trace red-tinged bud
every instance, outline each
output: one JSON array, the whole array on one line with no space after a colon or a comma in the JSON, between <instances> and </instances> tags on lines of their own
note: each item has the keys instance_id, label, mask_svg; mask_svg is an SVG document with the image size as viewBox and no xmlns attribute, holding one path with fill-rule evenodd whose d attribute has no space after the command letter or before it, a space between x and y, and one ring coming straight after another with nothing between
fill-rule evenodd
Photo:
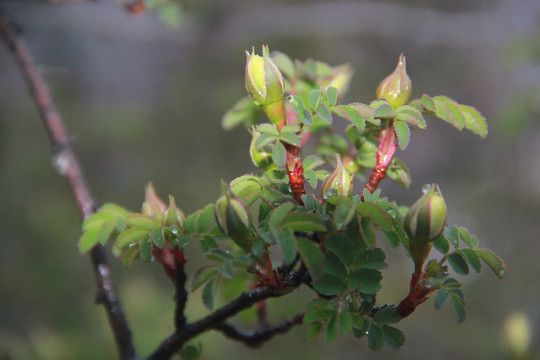
<instances>
[{"instance_id":1,"label":"red-tinged bud","mask_svg":"<svg viewBox=\"0 0 540 360\"><path fill-rule=\"evenodd\" d=\"M148 183L145 189L145 200L142 206L142 214L148 216L161 217L167 206L158 196L152 183Z\"/></svg>"},{"instance_id":2,"label":"red-tinged bud","mask_svg":"<svg viewBox=\"0 0 540 360\"><path fill-rule=\"evenodd\" d=\"M412 92L412 82L406 71L406 61L405 57L402 53L399 58L398 63L393 73L386 77L379 85L376 92L377 98L386 98L394 109L407 103Z\"/></svg>"},{"instance_id":3,"label":"red-tinged bud","mask_svg":"<svg viewBox=\"0 0 540 360\"><path fill-rule=\"evenodd\" d=\"M284 82L282 74L274 62L270 58L268 45L262 47L263 57L246 51L247 60L245 80L246 90L258 105L268 105L276 102L283 101L284 87Z\"/></svg>"},{"instance_id":4,"label":"red-tinged bud","mask_svg":"<svg viewBox=\"0 0 540 360\"><path fill-rule=\"evenodd\" d=\"M251 219L248 207L243 201L228 193L218 199L215 205L215 215L216 221L221 230L226 234L239 246L247 252L251 251L253 243L253 236L250 229L251 223Z\"/></svg>"},{"instance_id":5,"label":"red-tinged bud","mask_svg":"<svg viewBox=\"0 0 540 360\"><path fill-rule=\"evenodd\" d=\"M353 191L353 178L343 165L339 154L336 154L336 158L337 164L335 170L330 174L327 177L323 183L322 190L323 197L327 198L326 197L334 195L350 196Z\"/></svg>"},{"instance_id":6,"label":"red-tinged bud","mask_svg":"<svg viewBox=\"0 0 540 360\"><path fill-rule=\"evenodd\" d=\"M169 199L170 205L165 211L162 216L162 223L166 226L174 226L179 229L182 229L185 221L185 216L181 210L176 206L175 201L172 195L169 195Z\"/></svg>"}]
</instances>

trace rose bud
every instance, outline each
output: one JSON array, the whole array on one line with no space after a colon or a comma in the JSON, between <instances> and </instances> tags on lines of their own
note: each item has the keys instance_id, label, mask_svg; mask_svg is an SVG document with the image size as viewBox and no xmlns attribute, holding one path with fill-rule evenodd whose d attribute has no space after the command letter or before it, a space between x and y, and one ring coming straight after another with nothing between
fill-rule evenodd
<instances>
[{"instance_id":1,"label":"rose bud","mask_svg":"<svg viewBox=\"0 0 540 360\"><path fill-rule=\"evenodd\" d=\"M399 58L398 63L393 73L386 77L379 85L376 92L377 99L384 98L389 101L389 102L394 109L405 104L409 100L412 90L412 82L406 71L406 61L405 57L402 53Z\"/></svg>"},{"instance_id":2,"label":"rose bud","mask_svg":"<svg viewBox=\"0 0 540 360\"><path fill-rule=\"evenodd\" d=\"M250 214L247 205L241 200L228 193L218 199L215 205L215 215L216 221L220 229L226 234L239 246L249 253L253 244L253 236L250 229L251 221Z\"/></svg>"},{"instance_id":3,"label":"rose bud","mask_svg":"<svg viewBox=\"0 0 540 360\"><path fill-rule=\"evenodd\" d=\"M335 170L330 174L327 177L324 181L322 187L322 191L323 197L326 197L334 195L350 196L353 191L353 178L351 174L346 170L342 163L340 155L336 153L336 158L337 164Z\"/></svg>"}]
</instances>

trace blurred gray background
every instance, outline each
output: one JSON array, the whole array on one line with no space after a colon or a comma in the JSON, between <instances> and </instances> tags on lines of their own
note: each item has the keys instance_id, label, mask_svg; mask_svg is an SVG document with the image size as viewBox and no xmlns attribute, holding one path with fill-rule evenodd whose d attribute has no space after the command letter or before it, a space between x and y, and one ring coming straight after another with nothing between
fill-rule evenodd
<instances>
[{"instance_id":1,"label":"blurred gray background","mask_svg":"<svg viewBox=\"0 0 540 360\"><path fill-rule=\"evenodd\" d=\"M220 125L221 115L244 93L244 50L264 44L300 60L310 57L335 65L348 62L357 70L346 101L370 102L379 82L394 69L399 53L405 53L414 96L443 94L478 108L489 120L490 135L484 140L431 118L426 131L413 132L411 146L398 155L409 164L414 182L409 191L383 180L383 194L409 205L418 197L423 183L439 182L450 207L449 223L465 225L478 236L482 247L489 247L506 260L508 269L504 280L499 280L486 268L478 275L462 277L468 314L465 324L456 324L450 305L435 311L432 299L398 325L407 334L407 343L399 353L385 348L374 354L364 341L345 335L329 346L323 338L307 343L301 326L268 342L261 350L252 350L212 333L196 339L204 344L203 359L449 359L512 359L503 333L509 316L517 311L530 321L533 345L524 359L540 359L538 336L540 321L540 251L538 229L540 211L540 4L539 0L291 1L184 1L177 27L169 27L153 12L132 16L117 1L99 0L55 5L38 1L1 1L0 6L23 27L28 44L48 82L84 168L90 186L98 202L114 202L138 211L146 182L153 181L163 199L171 192L186 214L216 200L221 182L254 170L247 151L250 138L243 128L225 132ZM0 48L0 359L104 359L118 356L102 307L94 305L95 285L88 257L79 255L76 244L80 235L80 221L65 180L56 172L42 124L11 54L1 44ZM127 317L131 321L138 353L146 356L173 330L173 289L157 264L137 264L127 272L111 257ZM396 303L407 294L412 265L401 250L387 249L390 267L385 273L380 302ZM274 301L270 308L271 321L278 322L282 313L293 315L311 296L308 291ZM190 321L206 314L197 293L190 299L188 316ZM191 246L190 271L198 266L198 245Z\"/></svg>"}]
</instances>

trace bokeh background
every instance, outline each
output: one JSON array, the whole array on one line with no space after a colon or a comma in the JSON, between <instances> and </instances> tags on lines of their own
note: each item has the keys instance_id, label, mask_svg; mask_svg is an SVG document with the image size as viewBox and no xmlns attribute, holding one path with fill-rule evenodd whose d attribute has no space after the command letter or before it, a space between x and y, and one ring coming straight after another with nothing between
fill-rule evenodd
<instances>
[{"instance_id":1,"label":"bokeh background","mask_svg":"<svg viewBox=\"0 0 540 360\"><path fill-rule=\"evenodd\" d=\"M439 182L450 208L449 223L466 225L487 246L503 257L509 266L504 280L499 280L486 268L478 275L458 278L463 282L468 314L465 324L456 325L450 305L435 311L432 299L398 325L407 334L407 343L399 353L384 348L376 354L367 349L366 341L344 336L328 346L323 338L306 343L302 326L272 340L261 349L252 350L213 333L197 338L204 346L203 359L518 359L508 351L506 329L513 314L520 314L530 324L521 339L531 336L531 346L521 359L540 359L540 281L539 241L540 187L540 4L537 0L291 1L182 1L180 7L164 10L167 2L149 2L163 10L131 16L118 1L99 0L53 5L45 1L1 1L0 6L20 24L68 128L95 198L100 202L115 202L133 210L140 209L145 184L151 180L164 199L170 192L187 214L218 198L221 178L227 180L254 170L248 155L249 135L241 128L226 133L220 126L221 115L245 92L243 81L245 50L267 44L298 59L314 58L335 65L348 62L357 70L347 100L369 102L379 81L392 71L400 53L405 53L414 96L443 94L478 108L488 119L491 133L485 141L431 118L427 130L413 133L411 145L399 156L409 164L414 181L409 192L385 180L382 193L409 205L419 194L423 183ZM80 232L80 221L65 180L56 172L42 124L12 56L4 45L0 46L0 359L112 359L118 357L103 309L94 304L95 284L88 257L79 255L76 245ZM146 356L172 331L173 289L157 264L137 264L126 272L113 257L114 273L139 354ZM388 249L390 267L384 274L382 301L395 304L406 294L412 266L401 250ZM293 314L311 297L308 291L273 302L269 310L272 322ZM190 321L206 314L198 294L190 298L188 314ZM195 244L189 271L201 265Z\"/></svg>"}]
</instances>

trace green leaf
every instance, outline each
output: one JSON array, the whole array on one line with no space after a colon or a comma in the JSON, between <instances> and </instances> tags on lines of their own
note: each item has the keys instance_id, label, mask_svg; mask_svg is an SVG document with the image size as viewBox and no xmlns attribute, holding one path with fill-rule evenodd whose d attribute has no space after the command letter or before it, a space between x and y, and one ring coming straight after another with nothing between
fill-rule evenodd
<instances>
[{"instance_id":1,"label":"green leaf","mask_svg":"<svg viewBox=\"0 0 540 360\"><path fill-rule=\"evenodd\" d=\"M326 328L326 342L329 344L335 341L336 340L339 333L339 319L337 314L335 314L335 315L331 317L327 323Z\"/></svg>"},{"instance_id":2,"label":"green leaf","mask_svg":"<svg viewBox=\"0 0 540 360\"><path fill-rule=\"evenodd\" d=\"M435 103L431 97L425 94L423 94L420 100L427 111L434 112L436 111Z\"/></svg>"},{"instance_id":3,"label":"green leaf","mask_svg":"<svg viewBox=\"0 0 540 360\"><path fill-rule=\"evenodd\" d=\"M301 130L300 126L296 124L288 124L290 125L285 125L281 130L281 134L288 133L299 133Z\"/></svg>"},{"instance_id":4,"label":"green leaf","mask_svg":"<svg viewBox=\"0 0 540 360\"><path fill-rule=\"evenodd\" d=\"M330 111L327 106L323 103L319 103L319 104L316 109L316 113L320 120L325 123L327 124L331 124L332 120L332 116Z\"/></svg>"},{"instance_id":5,"label":"green leaf","mask_svg":"<svg viewBox=\"0 0 540 360\"><path fill-rule=\"evenodd\" d=\"M105 221L107 222L103 222L103 223L99 229L97 236L97 238L100 244L104 245L116 230L116 221Z\"/></svg>"},{"instance_id":6,"label":"green leaf","mask_svg":"<svg viewBox=\"0 0 540 360\"><path fill-rule=\"evenodd\" d=\"M139 254L140 250L138 244L134 244L126 249L122 255L122 262L125 268L129 268L132 264Z\"/></svg>"},{"instance_id":7,"label":"green leaf","mask_svg":"<svg viewBox=\"0 0 540 360\"><path fill-rule=\"evenodd\" d=\"M483 138L487 137L488 131L487 121L484 116L475 108L471 106L465 105L460 105L459 108L464 117L465 121L465 128L478 135Z\"/></svg>"},{"instance_id":8,"label":"green leaf","mask_svg":"<svg viewBox=\"0 0 540 360\"><path fill-rule=\"evenodd\" d=\"M465 275L469 273L469 268L467 263L465 259L462 254L461 254L456 251L448 255L447 259L449 263L452 267L456 273L460 274Z\"/></svg>"},{"instance_id":9,"label":"green leaf","mask_svg":"<svg viewBox=\"0 0 540 360\"><path fill-rule=\"evenodd\" d=\"M458 129L462 130L465 125L465 120L459 108L459 104L452 99L444 96L434 96L433 100L435 104L435 115L445 121L451 124Z\"/></svg>"},{"instance_id":10,"label":"green leaf","mask_svg":"<svg viewBox=\"0 0 540 360\"><path fill-rule=\"evenodd\" d=\"M423 129L426 127L426 122L422 115L422 113L417 109L411 106L407 105L403 105L396 109L397 113L396 118L397 120L402 121L408 124L413 126L417 126L418 128Z\"/></svg>"},{"instance_id":11,"label":"green leaf","mask_svg":"<svg viewBox=\"0 0 540 360\"><path fill-rule=\"evenodd\" d=\"M343 279L333 275L328 274L324 274L322 277L313 283L313 286L316 291L323 295L331 296L336 295L342 292L347 289L347 285Z\"/></svg>"},{"instance_id":12,"label":"green leaf","mask_svg":"<svg viewBox=\"0 0 540 360\"><path fill-rule=\"evenodd\" d=\"M331 251L327 251L324 253L325 273L331 275L341 278L346 278L348 271L344 263Z\"/></svg>"},{"instance_id":13,"label":"green leaf","mask_svg":"<svg viewBox=\"0 0 540 360\"><path fill-rule=\"evenodd\" d=\"M256 129L258 133L267 134L275 137L279 137L280 133L276 126L272 124L268 123L264 123L259 125L258 125Z\"/></svg>"},{"instance_id":14,"label":"green leaf","mask_svg":"<svg viewBox=\"0 0 540 360\"><path fill-rule=\"evenodd\" d=\"M160 249L162 248L165 243L165 239L163 235L162 229L153 229L151 232L151 239L153 244Z\"/></svg>"},{"instance_id":15,"label":"green leaf","mask_svg":"<svg viewBox=\"0 0 540 360\"><path fill-rule=\"evenodd\" d=\"M345 335L351 332L353 323L352 317L352 313L349 311L344 311L339 313L340 323L340 328L343 335Z\"/></svg>"},{"instance_id":16,"label":"green leaf","mask_svg":"<svg viewBox=\"0 0 540 360\"><path fill-rule=\"evenodd\" d=\"M291 133L282 133L279 139L283 142L287 143L291 145L299 147L301 146L301 141L297 134Z\"/></svg>"},{"instance_id":17,"label":"green leaf","mask_svg":"<svg viewBox=\"0 0 540 360\"><path fill-rule=\"evenodd\" d=\"M326 90L327 97L328 99L328 103L329 107L333 107L335 106L337 101L338 91L335 87L328 87Z\"/></svg>"},{"instance_id":18,"label":"green leaf","mask_svg":"<svg viewBox=\"0 0 540 360\"><path fill-rule=\"evenodd\" d=\"M359 129L364 131L366 124L364 118L362 118L359 112L355 109L348 105L339 105L332 108L331 111L343 118L349 121Z\"/></svg>"},{"instance_id":19,"label":"green leaf","mask_svg":"<svg viewBox=\"0 0 540 360\"><path fill-rule=\"evenodd\" d=\"M380 282L382 279L382 275L378 270L372 269L356 269L351 272L349 276L349 287L358 287L362 293L369 294L375 294L380 290L381 286Z\"/></svg>"},{"instance_id":20,"label":"green leaf","mask_svg":"<svg viewBox=\"0 0 540 360\"><path fill-rule=\"evenodd\" d=\"M410 141L410 130L409 126L406 122L402 121L395 121L394 124L394 128L400 149L403 150L409 145Z\"/></svg>"},{"instance_id":21,"label":"green leaf","mask_svg":"<svg viewBox=\"0 0 540 360\"><path fill-rule=\"evenodd\" d=\"M391 118L395 116L396 114L392 107L388 102L388 101L384 99L380 99L372 102L371 101L370 107L375 110L374 111L374 117L385 118Z\"/></svg>"},{"instance_id":22,"label":"green leaf","mask_svg":"<svg viewBox=\"0 0 540 360\"><path fill-rule=\"evenodd\" d=\"M303 116L305 109L302 99L299 95L288 95L287 99L293 108L295 112L298 116Z\"/></svg>"},{"instance_id":23,"label":"green leaf","mask_svg":"<svg viewBox=\"0 0 540 360\"><path fill-rule=\"evenodd\" d=\"M498 256L489 249L485 249L479 248L481 249L473 249L476 253L484 263L490 267L490 268L495 274L499 279L502 279L504 275L506 269L506 265L504 261Z\"/></svg>"},{"instance_id":24,"label":"green leaf","mask_svg":"<svg viewBox=\"0 0 540 360\"><path fill-rule=\"evenodd\" d=\"M146 233L139 241L140 255L143 260L148 262L151 260L152 256L151 251L152 253L152 244L151 242L149 233Z\"/></svg>"},{"instance_id":25,"label":"green leaf","mask_svg":"<svg viewBox=\"0 0 540 360\"><path fill-rule=\"evenodd\" d=\"M379 326L378 325L372 324L367 335L368 335L368 345L369 349L376 351L380 349L383 346L385 338L383 329Z\"/></svg>"},{"instance_id":26,"label":"green leaf","mask_svg":"<svg viewBox=\"0 0 540 360\"><path fill-rule=\"evenodd\" d=\"M368 246L373 247L377 246L376 245L376 235L374 230L373 225L370 219L366 217L362 217L360 220L360 226L361 234L362 238Z\"/></svg>"},{"instance_id":27,"label":"green leaf","mask_svg":"<svg viewBox=\"0 0 540 360\"><path fill-rule=\"evenodd\" d=\"M401 319L401 317L397 311L396 308L392 307L386 307L376 312L372 320L380 324L393 324L399 322Z\"/></svg>"},{"instance_id":28,"label":"green leaf","mask_svg":"<svg viewBox=\"0 0 540 360\"><path fill-rule=\"evenodd\" d=\"M208 281L204 287L202 293L202 301L204 305L208 310L212 311L213 307L214 299L214 285L215 279L211 279L213 280Z\"/></svg>"},{"instance_id":29,"label":"green leaf","mask_svg":"<svg viewBox=\"0 0 540 360\"><path fill-rule=\"evenodd\" d=\"M364 251L360 254L358 258L357 263L358 268L371 269L384 269L388 267L385 261L386 256L384 252L379 248L369 248Z\"/></svg>"},{"instance_id":30,"label":"green leaf","mask_svg":"<svg viewBox=\"0 0 540 360\"><path fill-rule=\"evenodd\" d=\"M126 223L128 226L141 228L149 230L160 227L161 226L160 222L157 218L140 214L130 214L126 219Z\"/></svg>"},{"instance_id":31,"label":"green leaf","mask_svg":"<svg viewBox=\"0 0 540 360\"><path fill-rule=\"evenodd\" d=\"M306 333L306 340L308 341L312 340L318 336L322 331L324 327L324 324L320 323L313 323L308 329Z\"/></svg>"},{"instance_id":32,"label":"green leaf","mask_svg":"<svg viewBox=\"0 0 540 360\"><path fill-rule=\"evenodd\" d=\"M356 208L357 214L363 217L366 217L372 220L374 224L378 225L380 227L385 231L390 231L393 226L393 222L392 218L380 205L371 203L364 202L359 204Z\"/></svg>"},{"instance_id":33,"label":"green leaf","mask_svg":"<svg viewBox=\"0 0 540 360\"><path fill-rule=\"evenodd\" d=\"M334 216L333 220L335 225L338 230L344 229L349 223L352 219L356 212L356 207L351 204L341 203L336 208L334 212Z\"/></svg>"},{"instance_id":34,"label":"green leaf","mask_svg":"<svg viewBox=\"0 0 540 360\"><path fill-rule=\"evenodd\" d=\"M215 222L214 209L214 204L210 204L205 206L199 214L196 219L196 225L199 233L202 234L207 232L211 226ZM248 203L247 198L243 199Z\"/></svg>"},{"instance_id":35,"label":"green leaf","mask_svg":"<svg viewBox=\"0 0 540 360\"><path fill-rule=\"evenodd\" d=\"M450 299L454 307L455 316L458 323L462 323L465 319L465 304L461 290L458 289L449 291Z\"/></svg>"},{"instance_id":36,"label":"green leaf","mask_svg":"<svg viewBox=\"0 0 540 360\"><path fill-rule=\"evenodd\" d=\"M182 360L195 360L199 359L202 352L202 347L200 343L196 346L192 344L188 344L183 346L180 353Z\"/></svg>"},{"instance_id":37,"label":"green leaf","mask_svg":"<svg viewBox=\"0 0 540 360\"><path fill-rule=\"evenodd\" d=\"M246 96L241 99L229 110L225 113L221 121L222 126L225 130L229 130L237 126L243 124L246 128L257 123L260 112L259 107L255 105L253 101L250 97Z\"/></svg>"},{"instance_id":38,"label":"green leaf","mask_svg":"<svg viewBox=\"0 0 540 360\"><path fill-rule=\"evenodd\" d=\"M447 229L445 230L444 234L446 237L454 247L454 248L458 249L460 246L460 238L457 225L452 227L453 228Z\"/></svg>"},{"instance_id":39,"label":"green leaf","mask_svg":"<svg viewBox=\"0 0 540 360\"><path fill-rule=\"evenodd\" d=\"M279 235L276 239L281 251L284 261L288 264L293 262L296 256L296 245L294 233L291 229L285 229L279 233Z\"/></svg>"},{"instance_id":40,"label":"green leaf","mask_svg":"<svg viewBox=\"0 0 540 360\"><path fill-rule=\"evenodd\" d=\"M278 226L280 222L284 219L295 206L293 203L289 202L282 204L275 208L269 213L268 220L268 224L270 227L274 227Z\"/></svg>"},{"instance_id":41,"label":"green leaf","mask_svg":"<svg viewBox=\"0 0 540 360\"><path fill-rule=\"evenodd\" d=\"M456 250L459 252L465 257L467 261L473 268L476 272L476 273L480 272L481 268L481 261L479 257L473 249L467 248L460 250Z\"/></svg>"},{"instance_id":42,"label":"green leaf","mask_svg":"<svg viewBox=\"0 0 540 360\"><path fill-rule=\"evenodd\" d=\"M384 341L388 347L394 350L398 350L404 345L405 341L405 336L402 331L394 327L388 326L384 326L382 327L384 334Z\"/></svg>"},{"instance_id":43,"label":"green leaf","mask_svg":"<svg viewBox=\"0 0 540 360\"><path fill-rule=\"evenodd\" d=\"M309 101L310 107L312 110L316 110L319 104L321 96L321 90L319 89L312 89L309 93Z\"/></svg>"},{"instance_id":44,"label":"green leaf","mask_svg":"<svg viewBox=\"0 0 540 360\"><path fill-rule=\"evenodd\" d=\"M284 145L279 141L277 141L274 146L272 153L272 159L276 166L281 169L285 167L286 159L286 150Z\"/></svg>"},{"instance_id":45,"label":"green leaf","mask_svg":"<svg viewBox=\"0 0 540 360\"><path fill-rule=\"evenodd\" d=\"M317 322L323 320L325 320L336 314L336 310L325 307L316 307L318 308L314 308L307 311L303 319L303 324L308 324L312 322Z\"/></svg>"},{"instance_id":46,"label":"green leaf","mask_svg":"<svg viewBox=\"0 0 540 360\"><path fill-rule=\"evenodd\" d=\"M410 187L411 181L411 177L409 169L403 161L398 158L395 155L387 169L386 176L396 182L400 185L406 188Z\"/></svg>"},{"instance_id":47,"label":"green leaf","mask_svg":"<svg viewBox=\"0 0 540 360\"><path fill-rule=\"evenodd\" d=\"M442 307L447 301L449 297L449 294L447 290L443 288L442 288L437 291L435 299L435 306L437 309Z\"/></svg>"},{"instance_id":48,"label":"green leaf","mask_svg":"<svg viewBox=\"0 0 540 360\"><path fill-rule=\"evenodd\" d=\"M308 269L313 279L313 280L317 280L322 276L324 269L324 264L322 252L316 244L305 238L301 237L296 237L296 243L298 251L302 260Z\"/></svg>"},{"instance_id":49,"label":"green leaf","mask_svg":"<svg viewBox=\"0 0 540 360\"><path fill-rule=\"evenodd\" d=\"M276 141L276 136L268 134L262 134L260 135L259 135L255 142L255 148L258 150L260 150L271 143L275 141Z\"/></svg>"},{"instance_id":50,"label":"green leaf","mask_svg":"<svg viewBox=\"0 0 540 360\"><path fill-rule=\"evenodd\" d=\"M193 292L217 274L217 270L215 266L205 266L198 269L193 276L191 282L191 291Z\"/></svg>"},{"instance_id":51,"label":"green leaf","mask_svg":"<svg viewBox=\"0 0 540 360\"><path fill-rule=\"evenodd\" d=\"M292 213L285 216L279 225L284 229L289 228L295 231L311 231L326 232L327 229L323 220L318 215L310 213Z\"/></svg>"},{"instance_id":52,"label":"green leaf","mask_svg":"<svg viewBox=\"0 0 540 360\"><path fill-rule=\"evenodd\" d=\"M450 246L449 242L444 235L440 235L433 243L433 245L436 250L443 254L447 254L450 248Z\"/></svg>"},{"instance_id":53,"label":"green leaf","mask_svg":"<svg viewBox=\"0 0 540 360\"><path fill-rule=\"evenodd\" d=\"M288 55L278 51L272 51L271 56L272 61L276 64L281 71L287 78L291 79L295 77L295 69L294 62L290 59Z\"/></svg>"},{"instance_id":54,"label":"green leaf","mask_svg":"<svg viewBox=\"0 0 540 360\"><path fill-rule=\"evenodd\" d=\"M88 251L94 247L98 242L98 233L100 229L99 227L95 227L97 228L92 228L85 231L79 240L78 247L79 247L79 251L82 255Z\"/></svg>"},{"instance_id":55,"label":"green leaf","mask_svg":"<svg viewBox=\"0 0 540 360\"><path fill-rule=\"evenodd\" d=\"M354 245L346 235L342 233L335 233L325 240L325 248L335 254L346 267L352 266L355 262L356 251L355 250Z\"/></svg>"},{"instance_id":56,"label":"green leaf","mask_svg":"<svg viewBox=\"0 0 540 360\"><path fill-rule=\"evenodd\" d=\"M123 248L134 243L139 243L146 234L147 236L149 232L147 229L139 228L129 228L121 233L117 238L116 243L116 247Z\"/></svg>"}]
</instances>

